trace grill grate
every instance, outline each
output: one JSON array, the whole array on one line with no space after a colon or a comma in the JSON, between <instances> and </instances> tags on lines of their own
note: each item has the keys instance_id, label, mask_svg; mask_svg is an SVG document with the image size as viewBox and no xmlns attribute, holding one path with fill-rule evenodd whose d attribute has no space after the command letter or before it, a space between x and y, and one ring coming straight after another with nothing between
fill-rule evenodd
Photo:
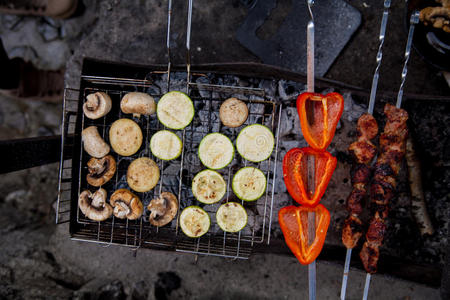
<instances>
[{"instance_id":1,"label":"grill grate","mask_svg":"<svg viewBox=\"0 0 450 300\"><path fill-rule=\"evenodd\" d=\"M165 82L169 91L168 74L163 72L153 72L148 77L152 80L136 80L121 78L82 76L81 90L65 89L63 128L62 136L64 144L67 136L75 134L75 157L67 162L61 159L57 219L58 223L71 221L71 235L72 239L99 243L168 250L233 258L248 258L255 243L262 243L269 240L274 190L274 179L277 163L278 136L276 129L280 126L281 106L275 102L264 100L265 93L264 89L215 84L216 80L205 74L191 74L192 79L198 83L183 84L194 104L196 112L192 123L182 131L175 131L183 141L183 153L178 159L168 162L154 158L149 149L149 141L152 134L164 128L155 116L143 116L139 119L133 118L141 127L143 134L143 144L139 152L129 157L122 157L111 151L117 163L117 171L114 177L102 187L107 190L109 196L118 188L128 188L126 181L126 173L129 163L139 157L150 157L159 165L161 176L157 186L147 193L136 193L141 199L145 208L143 217L134 221L116 219L114 216L103 222L95 222L85 217L78 208L78 195L85 189L95 190L85 180L87 172L86 164L89 158L82 148L80 132L85 128L92 125L97 126L105 141L109 143L108 130L114 120L133 117L122 113L119 106L121 98L129 91L149 92L157 102L166 89L157 86L154 82ZM272 155L268 160L256 164L245 160L236 152L233 162L226 168L219 171L227 182L227 193L222 203L203 205L194 198L190 189L192 179L196 173L204 169L197 156L198 144L205 135L212 132L222 132L234 142L240 130L246 125L255 123L264 124L272 130L276 139L276 146ZM231 179L237 170L248 165L260 168L265 174L268 180L267 192L255 203L246 203L236 198L231 191ZM146 207L151 200L165 190L175 194L179 200L179 211L176 218L169 224L160 228L152 226L147 219L148 213ZM211 217L211 227L208 233L199 239L192 239L185 236L178 227L178 217L182 209L193 204L202 206ZM237 201L243 204L249 215L249 223L240 233L224 233L215 222L215 213L220 205L227 201ZM243 126L233 129L222 126L218 114L221 103L226 99L233 96L243 100L249 108L249 117ZM110 95L113 105L111 112L103 118L96 120L85 118L81 108L87 95L97 91L103 91ZM186 78L185 72L174 73L172 77Z\"/></svg>"}]
</instances>

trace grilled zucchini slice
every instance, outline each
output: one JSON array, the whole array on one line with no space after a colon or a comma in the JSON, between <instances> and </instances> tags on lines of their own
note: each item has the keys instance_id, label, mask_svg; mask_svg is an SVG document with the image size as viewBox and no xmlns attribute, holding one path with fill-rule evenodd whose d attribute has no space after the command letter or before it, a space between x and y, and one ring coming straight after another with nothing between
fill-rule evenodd
<instances>
[{"instance_id":1,"label":"grilled zucchini slice","mask_svg":"<svg viewBox=\"0 0 450 300\"><path fill-rule=\"evenodd\" d=\"M237 172L234 176L232 182L232 187L233 191L239 199L246 201L254 201L260 198L264 193L266 188L267 182L265 175L262 171L254 167L244 167Z\"/></svg>"},{"instance_id":2,"label":"grilled zucchini slice","mask_svg":"<svg viewBox=\"0 0 450 300\"><path fill-rule=\"evenodd\" d=\"M182 149L182 142L180 138L174 133L170 131L166 130L162 130L155 133L152 137L150 141L150 148L153 155L162 160L171 160L175 159L181 155Z\"/></svg>"},{"instance_id":3,"label":"grilled zucchini slice","mask_svg":"<svg viewBox=\"0 0 450 300\"><path fill-rule=\"evenodd\" d=\"M158 120L165 126L171 129L178 130L183 129L190 124L194 116L194 106L192 101L189 96L184 93L177 91L171 91L162 96L157 105L157 109L156 109Z\"/></svg>"},{"instance_id":4,"label":"grilled zucchini slice","mask_svg":"<svg viewBox=\"0 0 450 300\"><path fill-rule=\"evenodd\" d=\"M254 162L259 162L265 160L270 157L272 153L274 148L275 142L274 136L271 130L265 126L260 124L255 124L244 127L240 132L236 140L236 146L237 150L242 157L247 160Z\"/></svg>"},{"instance_id":5,"label":"grilled zucchini slice","mask_svg":"<svg viewBox=\"0 0 450 300\"><path fill-rule=\"evenodd\" d=\"M180 215L180 226L183 232L189 237L194 238L198 238L205 234L209 230L211 221L210 222L210 217L207 212L203 209L197 206L189 206L182 211Z\"/></svg>"},{"instance_id":6,"label":"grilled zucchini slice","mask_svg":"<svg viewBox=\"0 0 450 300\"><path fill-rule=\"evenodd\" d=\"M243 206L236 202L229 202L220 206L216 213L216 217L217 223L222 230L228 232L237 232L241 230L246 226L247 222L247 214Z\"/></svg>"},{"instance_id":7,"label":"grilled zucchini slice","mask_svg":"<svg viewBox=\"0 0 450 300\"><path fill-rule=\"evenodd\" d=\"M195 176L192 182L192 191L197 200L205 204L212 204L217 202L222 199L226 192L226 183L222 176L218 172L211 170L206 169L200 172Z\"/></svg>"},{"instance_id":8,"label":"grilled zucchini slice","mask_svg":"<svg viewBox=\"0 0 450 300\"><path fill-rule=\"evenodd\" d=\"M198 153L200 160L207 168L216 170L221 169L225 167L230 164L233 159L234 155L234 147L230 139L224 135L220 133L212 133L206 135L201 141L198 149Z\"/></svg>"}]
</instances>

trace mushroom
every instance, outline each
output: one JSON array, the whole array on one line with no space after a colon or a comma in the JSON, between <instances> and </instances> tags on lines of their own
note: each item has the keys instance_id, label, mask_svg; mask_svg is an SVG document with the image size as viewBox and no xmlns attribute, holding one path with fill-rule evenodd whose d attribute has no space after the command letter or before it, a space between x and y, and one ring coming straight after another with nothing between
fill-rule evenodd
<instances>
[{"instance_id":1,"label":"mushroom","mask_svg":"<svg viewBox=\"0 0 450 300\"><path fill-rule=\"evenodd\" d=\"M93 186L98 187L106 183L112 178L116 171L116 160L110 155L108 155L100 159L96 158L92 158L87 162L88 172L89 172L86 177L88 183Z\"/></svg>"},{"instance_id":2,"label":"mushroom","mask_svg":"<svg viewBox=\"0 0 450 300\"><path fill-rule=\"evenodd\" d=\"M220 119L225 126L233 128L241 126L247 119L248 115L248 108L246 104L242 101L236 98L230 98L225 100L220 107L219 111L219 115Z\"/></svg>"},{"instance_id":3,"label":"mushroom","mask_svg":"<svg viewBox=\"0 0 450 300\"><path fill-rule=\"evenodd\" d=\"M84 146L85 151L90 155L97 158L101 158L108 154L110 150L110 146L104 141L100 135L96 126L90 126L82 131L82 138Z\"/></svg>"},{"instance_id":4,"label":"mushroom","mask_svg":"<svg viewBox=\"0 0 450 300\"><path fill-rule=\"evenodd\" d=\"M177 213L178 209L178 203L177 199L175 195L169 192L163 192L159 197L152 200L149 204L147 208L150 213L149 218L149 222L153 225L159 227L163 226L167 224L172 221Z\"/></svg>"},{"instance_id":5,"label":"mushroom","mask_svg":"<svg viewBox=\"0 0 450 300\"><path fill-rule=\"evenodd\" d=\"M122 112L127 114L132 113L134 118L135 117L139 118L141 114L146 115L150 115L155 113L156 109L156 105L154 99L149 95L145 93L137 92L130 92L125 95L122 99L120 105Z\"/></svg>"},{"instance_id":6,"label":"mushroom","mask_svg":"<svg viewBox=\"0 0 450 300\"><path fill-rule=\"evenodd\" d=\"M107 193L102 187L93 193L87 189L80 194L78 204L80 209L85 216L90 219L96 221L103 221L109 218L112 214L113 210L110 204L106 203Z\"/></svg>"},{"instance_id":7,"label":"mushroom","mask_svg":"<svg viewBox=\"0 0 450 300\"><path fill-rule=\"evenodd\" d=\"M114 216L120 219L124 219L126 218L130 220L136 220L142 215L143 211L143 205L138 196L137 196L130 191L126 189L119 189L114 192L111 196L110 203L113 208L113 212Z\"/></svg>"},{"instance_id":8,"label":"mushroom","mask_svg":"<svg viewBox=\"0 0 450 300\"><path fill-rule=\"evenodd\" d=\"M96 119L100 118L104 116L111 110L112 104L111 99L107 93L101 92L95 92L97 93L90 94L86 97L86 101L83 106L83 110L85 115L90 119Z\"/></svg>"}]
</instances>

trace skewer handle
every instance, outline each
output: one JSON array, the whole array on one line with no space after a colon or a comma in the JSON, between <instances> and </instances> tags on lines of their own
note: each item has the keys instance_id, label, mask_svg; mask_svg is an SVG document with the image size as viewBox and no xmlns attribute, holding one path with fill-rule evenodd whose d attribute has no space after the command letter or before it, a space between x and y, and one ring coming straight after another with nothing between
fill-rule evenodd
<instances>
[{"instance_id":1,"label":"skewer handle","mask_svg":"<svg viewBox=\"0 0 450 300\"><path fill-rule=\"evenodd\" d=\"M315 28L313 20L308 21L307 30L307 91L310 92L314 92L314 38L314 34Z\"/></svg>"},{"instance_id":2,"label":"skewer handle","mask_svg":"<svg viewBox=\"0 0 450 300\"><path fill-rule=\"evenodd\" d=\"M346 295L346 290L348 277L350 262L351 260L352 248L347 248L346 254L346 258L344 268L343 278L342 282L340 298L342 300L344 300Z\"/></svg>"},{"instance_id":3,"label":"skewer handle","mask_svg":"<svg viewBox=\"0 0 450 300\"><path fill-rule=\"evenodd\" d=\"M310 19L307 26L307 92L314 92L314 51L315 53L314 44L314 35L315 29L314 20L311 7L313 6L315 0L307 0L307 4L310 16Z\"/></svg>"},{"instance_id":4,"label":"skewer handle","mask_svg":"<svg viewBox=\"0 0 450 300\"><path fill-rule=\"evenodd\" d=\"M371 279L371 275L372 274L368 273L367 272L366 277L364 289L363 300L367 300L370 284Z\"/></svg>"},{"instance_id":5,"label":"skewer handle","mask_svg":"<svg viewBox=\"0 0 450 300\"><path fill-rule=\"evenodd\" d=\"M309 300L315 300L316 298L316 261L313 261L312 263L308 265L308 270L309 288Z\"/></svg>"},{"instance_id":6,"label":"skewer handle","mask_svg":"<svg viewBox=\"0 0 450 300\"><path fill-rule=\"evenodd\" d=\"M379 46L376 58L377 65L375 71L373 78L369 102L368 111L369 114L373 114L373 112L375 101L377 88L379 77L379 70L381 65L382 57L382 49L384 44L386 28L388 19L390 4L391 6L391 0L384 0L384 9L381 24L379 36Z\"/></svg>"},{"instance_id":7,"label":"skewer handle","mask_svg":"<svg viewBox=\"0 0 450 300\"><path fill-rule=\"evenodd\" d=\"M412 42L414 33L415 25L418 24L419 20L419 11L414 11L411 16L410 19L410 24L405 52L405 57L404 64L401 76L401 82L397 98L396 107L400 109L402 101L403 94L403 90L406 79L407 73L407 66L410 56Z\"/></svg>"},{"instance_id":8,"label":"skewer handle","mask_svg":"<svg viewBox=\"0 0 450 300\"><path fill-rule=\"evenodd\" d=\"M188 86L189 84L191 71L190 73L191 61L190 48L191 30L192 18L193 4L193 0L189 0L188 3L188 16L187 25L186 42L187 58L186 56L187 62L187 70Z\"/></svg>"}]
</instances>

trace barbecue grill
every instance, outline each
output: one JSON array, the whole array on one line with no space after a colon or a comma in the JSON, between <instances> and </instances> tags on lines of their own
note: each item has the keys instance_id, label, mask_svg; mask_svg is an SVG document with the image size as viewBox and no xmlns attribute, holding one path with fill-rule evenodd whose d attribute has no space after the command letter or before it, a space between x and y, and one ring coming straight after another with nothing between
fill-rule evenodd
<instances>
[{"instance_id":1,"label":"barbecue grill","mask_svg":"<svg viewBox=\"0 0 450 300\"><path fill-rule=\"evenodd\" d=\"M88 187L85 179L87 172L86 162L89 158L82 149L81 130L92 125L97 126L103 138L107 141L107 132L113 120L123 117L119 105L120 99L128 92L133 91L148 92L157 100L169 90L186 88L195 106L196 114L192 123L182 131L178 132L183 142L184 147L180 158L169 162L156 160L149 151L150 136L164 127L155 117L148 116L137 120L142 129L145 141L141 151L130 157L120 157L116 154L117 171L112 180L103 186L110 193L117 189L126 187L126 173L129 163L136 158L146 156L157 161L162 174L158 184L152 191L138 194L145 206L156 196L166 190L178 195L180 210L196 202L190 189L192 179L202 168L197 157L197 151L200 140L209 132L223 132L234 141L240 130L223 127L218 116L219 105L226 99L233 96L242 99L249 108L249 116L246 124L260 123L269 127L278 138L276 130L281 120L281 105L273 100L264 100L267 94L263 88L259 88L260 82L254 82L252 87L244 87L219 84L215 84L219 78L213 74L200 74L194 73L190 76L194 82L185 83L181 78L186 77L187 72L174 72L168 73L155 70L150 72L142 79L134 79L86 75L82 75L80 90L66 89L65 93L62 140L64 149L67 137L75 135L72 161L61 160L59 199L57 222L64 222L64 217L70 212L70 233L73 239L106 244L118 244L133 247L153 248L219 256L230 258L248 258L252 244L269 241L270 228L277 162L277 143L271 157L266 161L255 164L238 157L222 173L227 183L226 199L231 200L231 178L240 166L253 165L262 170L268 179L268 186L264 195L255 203L245 205L250 212L252 223L239 233L225 233L214 226L206 236L198 239L187 238L181 232L176 218L170 225L159 228L150 225L145 216L135 221L122 220L115 218L102 222L95 222L82 215L78 208L78 195ZM90 120L84 117L82 106L86 95L99 91L106 92L113 100L113 110L105 117L99 120ZM214 216L219 204L203 206L214 222ZM238 81L246 80L228 74L219 80Z\"/></svg>"}]
</instances>

